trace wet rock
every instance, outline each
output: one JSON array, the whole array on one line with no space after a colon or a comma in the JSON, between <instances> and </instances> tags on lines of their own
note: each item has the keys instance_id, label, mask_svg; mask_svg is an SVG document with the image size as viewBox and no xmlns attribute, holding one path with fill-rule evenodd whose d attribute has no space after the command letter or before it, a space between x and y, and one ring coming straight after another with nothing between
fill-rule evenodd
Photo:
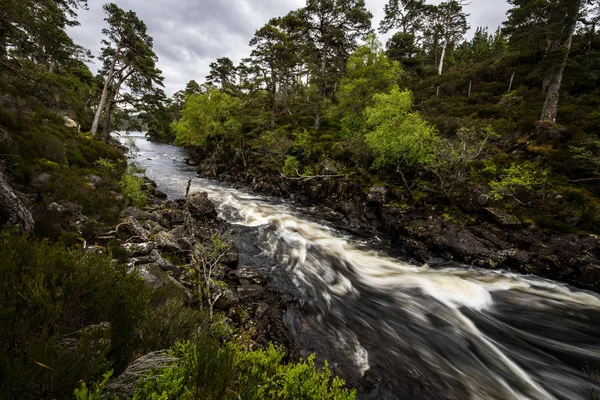
<instances>
[{"instance_id":1,"label":"wet rock","mask_svg":"<svg viewBox=\"0 0 600 400\"><path fill-rule=\"evenodd\" d=\"M507 213L504 211L497 208L486 208L484 209L494 222L501 226L508 227L517 227L523 224L518 218L512 215Z\"/></svg>"},{"instance_id":2,"label":"wet rock","mask_svg":"<svg viewBox=\"0 0 600 400\"><path fill-rule=\"evenodd\" d=\"M263 284L265 283L264 279L260 277L258 271L252 269L246 268L242 268L233 270L228 273L228 278L240 282L245 281L250 282L254 284Z\"/></svg>"},{"instance_id":3,"label":"wet rock","mask_svg":"<svg viewBox=\"0 0 600 400\"><path fill-rule=\"evenodd\" d=\"M195 219L199 220L216 219L217 215L214 204L208 199L207 193L203 192L195 192L190 194L186 202L186 208Z\"/></svg>"},{"instance_id":4,"label":"wet rock","mask_svg":"<svg viewBox=\"0 0 600 400\"><path fill-rule=\"evenodd\" d=\"M251 298L259 296L263 293L264 293L266 289L263 286L255 284L250 284L252 285L246 285L238 286L237 289L238 295L242 298Z\"/></svg>"},{"instance_id":5,"label":"wet rock","mask_svg":"<svg viewBox=\"0 0 600 400\"><path fill-rule=\"evenodd\" d=\"M155 197L159 199L164 200L168 198L167 194L159 190L155 190L154 195Z\"/></svg>"}]
</instances>

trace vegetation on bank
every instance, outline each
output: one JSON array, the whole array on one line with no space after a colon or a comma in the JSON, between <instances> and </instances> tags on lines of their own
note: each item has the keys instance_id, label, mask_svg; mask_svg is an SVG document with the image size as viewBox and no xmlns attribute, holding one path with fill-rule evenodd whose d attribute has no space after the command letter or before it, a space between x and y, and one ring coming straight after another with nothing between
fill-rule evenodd
<instances>
[{"instance_id":1,"label":"vegetation on bank","mask_svg":"<svg viewBox=\"0 0 600 400\"><path fill-rule=\"evenodd\" d=\"M582 1L560 0L554 8L547 2L510 1L512 7L503 26L491 35L485 27L478 28L471 40L464 37L469 19L460 1L448 1L434 7L423 1L391 1L386 6L386 17L379 29L396 32L383 49L374 36L368 36L370 17L363 1L331 2L308 1L306 7L270 21L255 33L250 56L237 66L225 57L213 62L205 84L190 83L175 95L168 112L174 121L171 136L176 144L195 149L201 157L230 170L255 174L283 174L295 179L316 176L348 177L368 190L372 185L387 186L394 204L439 207L472 215L485 207L502 208L549 231L598 233L600 209L598 163L599 92L600 82L593 66L600 61L600 36L593 25L600 17L599 10ZM339 32L329 24L332 15L354 28ZM446 15L453 24L437 24ZM556 81L559 74L562 79L557 92ZM361 43L356 31L366 35ZM323 22L316 31L315 21Z\"/></svg>"}]
</instances>

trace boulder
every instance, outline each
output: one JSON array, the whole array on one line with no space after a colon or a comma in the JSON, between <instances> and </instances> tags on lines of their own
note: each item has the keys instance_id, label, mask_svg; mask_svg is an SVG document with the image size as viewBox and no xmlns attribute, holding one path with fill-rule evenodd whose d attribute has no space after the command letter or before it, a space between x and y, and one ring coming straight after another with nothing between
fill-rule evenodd
<instances>
[{"instance_id":1,"label":"boulder","mask_svg":"<svg viewBox=\"0 0 600 400\"><path fill-rule=\"evenodd\" d=\"M126 243L121 246L127 251L127 252L130 257L148 256L156 247L156 244L153 242L145 242L141 243Z\"/></svg>"},{"instance_id":2,"label":"boulder","mask_svg":"<svg viewBox=\"0 0 600 400\"><path fill-rule=\"evenodd\" d=\"M246 285L238 286L237 291L240 298L251 298L260 296L261 294L265 292L266 288L260 285L254 284L249 284L251 285Z\"/></svg>"},{"instance_id":3,"label":"boulder","mask_svg":"<svg viewBox=\"0 0 600 400\"><path fill-rule=\"evenodd\" d=\"M190 212L191 216L195 219L201 221L209 219L213 220L217 218L217 213L214 204L209 200L206 192L194 192L188 196L185 206L186 210Z\"/></svg>"},{"instance_id":4,"label":"boulder","mask_svg":"<svg viewBox=\"0 0 600 400\"><path fill-rule=\"evenodd\" d=\"M143 228L140 222L132 217L128 217L116 227L116 233L118 238L122 240L127 240L130 242L143 243L149 241L149 232Z\"/></svg>"},{"instance_id":5,"label":"boulder","mask_svg":"<svg viewBox=\"0 0 600 400\"><path fill-rule=\"evenodd\" d=\"M370 188L367 198L367 201L370 202L374 203L383 204L387 202L388 200L389 194L387 189L383 186L374 186Z\"/></svg>"},{"instance_id":6,"label":"boulder","mask_svg":"<svg viewBox=\"0 0 600 400\"><path fill-rule=\"evenodd\" d=\"M504 211L497 208L485 208L484 210L493 221L499 225L505 227L518 227L524 224L518 219L518 218L512 215L507 213Z\"/></svg>"},{"instance_id":7,"label":"boulder","mask_svg":"<svg viewBox=\"0 0 600 400\"><path fill-rule=\"evenodd\" d=\"M132 398L135 391L141 380L152 379L153 375L151 372L171 366L175 359L169 355L168 351L164 350L147 354L139 358L127 367L125 371L118 376L110 380L104 387L102 398L107 399L116 397L123 398Z\"/></svg>"}]
</instances>

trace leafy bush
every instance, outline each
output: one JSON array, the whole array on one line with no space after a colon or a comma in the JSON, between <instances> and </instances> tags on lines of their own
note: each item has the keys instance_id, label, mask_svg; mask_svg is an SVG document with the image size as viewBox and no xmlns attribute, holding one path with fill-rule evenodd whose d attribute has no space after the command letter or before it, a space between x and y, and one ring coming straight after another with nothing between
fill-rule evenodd
<instances>
[{"instance_id":1,"label":"leafy bush","mask_svg":"<svg viewBox=\"0 0 600 400\"><path fill-rule=\"evenodd\" d=\"M313 355L306 360L295 363L283 363L284 353L272 346L263 350L245 350L234 344L221 345L208 335L204 335L196 341L179 343L170 354L178 360L171 368L156 372L156 376L146 381L135 394L134 399L216 399L237 399L241 398L245 400L290 399L324 400L329 399L355 399L355 392L343 388L344 382L338 377L332 377L326 363L322 369L316 368Z\"/></svg>"},{"instance_id":2,"label":"leafy bush","mask_svg":"<svg viewBox=\"0 0 600 400\"><path fill-rule=\"evenodd\" d=\"M529 193L542 186L548 182L548 171L538 164L529 162L525 162L521 164L512 163L509 168L498 171L499 179L490 182L491 196L492 200L501 200L506 197L511 197L518 200L516 196L518 190L523 190Z\"/></svg>"},{"instance_id":3,"label":"leafy bush","mask_svg":"<svg viewBox=\"0 0 600 400\"><path fill-rule=\"evenodd\" d=\"M136 332L143 322L148 302L148 292L142 282L134 275L128 275L125 268L114 264L104 255L74 251L63 246L34 241L11 231L2 231L0 235L0 273L2 277L0 281L0 387L0 398L63 398L70 396L80 380L94 380L112 364L121 369L130 360L138 343ZM110 329L81 329L109 322Z\"/></svg>"},{"instance_id":4,"label":"leafy bush","mask_svg":"<svg viewBox=\"0 0 600 400\"><path fill-rule=\"evenodd\" d=\"M123 193L131 202L135 206L141 206L145 205L147 199L145 194L142 190L144 183L144 181L142 177L135 175L131 173L127 173L122 176L120 183Z\"/></svg>"},{"instance_id":5,"label":"leafy bush","mask_svg":"<svg viewBox=\"0 0 600 400\"><path fill-rule=\"evenodd\" d=\"M297 175L301 165L300 164L296 157L292 156L288 156L282 169L282 172L287 176L295 176Z\"/></svg>"},{"instance_id":6,"label":"leafy bush","mask_svg":"<svg viewBox=\"0 0 600 400\"><path fill-rule=\"evenodd\" d=\"M374 99L374 106L367 108L365 112L370 132L365 135L367 144L378 156L374 166L381 167L388 165L405 166L430 165L434 160L434 149L438 139L437 131L422 119L418 113L411 112L412 104L412 96L410 92L402 91L396 86L389 94L375 94Z\"/></svg>"},{"instance_id":7,"label":"leafy bush","mask_svg":"<svg viewBox=\"0 0 600 400\"><path fill-rule=\"evenodd\" d=\"M85 252L45 242L34 241L11 230L0 232L0 321L0 398L34 398L49 399L70 397L80 381L95 382L108 370L113 369L117 375L129 364L135 355L170 347L176 342L191 337L199 327L206 324L207 318L203 312L187 307L164 291L151 292L136 274L126 274L127 267L116 264L106 255Z\"/></svg>"}]
</instances>

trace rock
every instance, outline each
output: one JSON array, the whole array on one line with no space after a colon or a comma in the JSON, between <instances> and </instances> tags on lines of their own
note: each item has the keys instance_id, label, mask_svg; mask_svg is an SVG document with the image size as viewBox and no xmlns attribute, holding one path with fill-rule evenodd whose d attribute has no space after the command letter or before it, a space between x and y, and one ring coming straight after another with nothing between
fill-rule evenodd
<instances>
[{"instance_id":1,"label":"rock","mask_svg":"<svg viewBox=\"0 0 600 400\"><path fill-rule=\"evenodd\" d=\"M168 351L164 350L147 354L139 358L129 365L123 373L112 379L104 386L103 399L107 399L116 397L123 398L132 398L135 391L141 380L152 379L152 372L161 369L167 368L176 360L169 355Z\"/></svg>"},{"instance_id":2,"label":"rock","mask_svg":"<svg viewBox=\"0 0 600 400\"><path fill-rule=\"evenodd\" d=\"M215 308L221 310L226 311L233 307L237 306L240 302L240 298L237 294L230 290L225 290L219 298L215 304Z\"/></svg>"},{"instance_id":3,"label":"rock","mask_svg":"<svg viewBox=\"0 0 600 400\"><path fill-rule=\"evenodd\" d=\"M215 219L217 218L217 213L214 205L208 198L207 193L203 192L195 192L191 194L187 199L185 207L190 213L192 217L198 220Z\"/></svg>"},{"instance_id":4,"label":"rock","mask_svg":"<svg viewBox=\"0 0 600 400\"><path fill-rule=\"evenodd\" d=\"M198 163L194 160L189 158L185 158L185 163L190 166L198 166Z\"/></svg>"},{"instance_id":5,"label":"rock","mask_svg":"<svg viewBox=\"0 0 600 400\"><path fill-rule=\"evenodd\" d=\"M261 285L251 284L252 285L247 285L239 286L237 289L238 295L242 298L251 298L259 296L263 293L264 293L266 289L262 286Z\"/></svg>"},{"instance_id":6,"label":"rock","mask_svg":"<svg viewBox=\"0 0 600 400\"><path fill-rule=\"evenodd\" d=\"M161 200L166 200L168 198L167 194L159 190L155 190L154 195L157 198Z\"/></svg>"},{"instance_id":7,"label":"rock","mask_svg":"<svg viewBox=\"0 0 600 400\"><path fill-rule=\"evenodd\" d=\"M62 116L64 121L64 126L68 128L79 129L80 125L77 122L66 116Z\"/></svg>"},{"instance_id":8,"label":"rock","mask_svg":"<svg viewBox=\"0 0 600 400\"><path fill-rule=\"evenodd\" d=\"M484 209L494 222L504 227L518 227L524 224L516 217L507 213L504 211L497 208L486 208Z\"/></svg>"},{"instance_id":9,"label":"rock","mask_svg":"<svg viewBox=\"0 0 600 400\"><path fill-rule=\"evenodd\" d=\"M245 280L251 282L255 284L263 284L265 281L259 275L258 271L252 269L246 268L242 268L233 270L228 273L228 278L234 280L240 281Z\"/></svg>"},{"instance_id":10,"label":"rock","mask_svg":"<svg viewBox=\"0 0 600 400\"><path fill-rule=\"evenodd\" d=\"M117 233L117 237L122 240L127 240L130 242L141 243L148 242L150 236L148 231L142 227L141 223L132 217L128 217L122 222L118 225L116 229Z\"/></svg>"},{"instance_id":11,"label":"rock","mask_svg":"<svg viewBox=\"0 0 600 400\"><path fill-rule=\"evenodd\" d=\"M126 250L130 257L134 257L145 256L149 255L156 247L156 244L153 242L146 242L142 243L126 243L121 246Z\"/></svg>"},{"instance_id":12,"label":"rock","mask_svg":"<svg viewBox=\"0 0 600 400\"><path fill-rule=\"evenodd\" d=\"M157 262L158 260L162 258L159 253L155 250L152 250L148 255L135 257L130 259L130 265L134 266L148 264Z\"/></svg>"},{"instance_id":13,"label":"rock","mask_svg":"<svg viewBox=\"0 0 600 400\"><path fill-rule=\"evenodd\" d=\"M181 252L182 250L181 246L175 241L171 239L170 233L164 232L160 232L152 237L152 238L156 244L159 249L167 252L174 253Z\"/></svg>"},{"instance_id":14,"label":"rock","mask_svg":"<svg viewBox=\"0 0 600 400\"><path fill-rule=\"evenodd\" d=\"M154 290L168 291L171 296L181 299L187 304L193 304L196 300L195 296L183 284L164 272L158 262L151 263L139 266L136 270L137 274L144 282L148 286Z\"/></svg>"},{"instance_id":15,"label":"rock","mask_svg":"<svg viewBox=\"0 0 600 400\"><path fill-rule=\"evenodd\" d=\"M388 190L383 186L374 186L370 188L367 198L368 203L369 202L382 204L387 202L388 200Z\"/></svg>"}]
</instances>

